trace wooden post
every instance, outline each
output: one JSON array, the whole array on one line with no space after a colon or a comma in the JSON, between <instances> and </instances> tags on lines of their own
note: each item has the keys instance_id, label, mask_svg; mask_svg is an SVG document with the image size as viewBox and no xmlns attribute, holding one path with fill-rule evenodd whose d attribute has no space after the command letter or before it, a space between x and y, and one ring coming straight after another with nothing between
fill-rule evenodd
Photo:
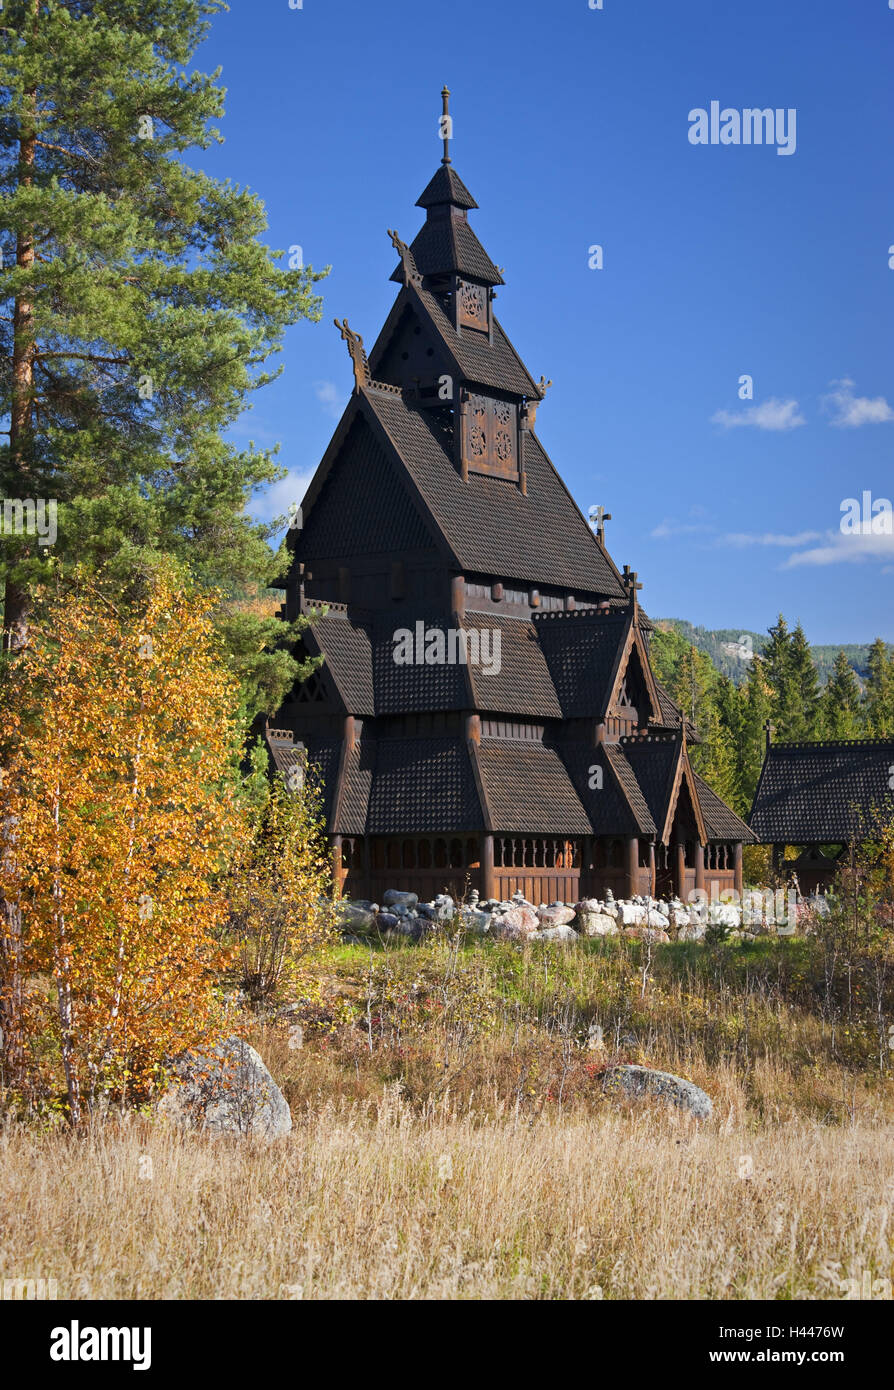
<instances>
[{"instance_id":1,"label":"wooden post","mask_svg":"<svg viewBox=\"0 0 894 1390\"><path fill-rule=\"evenodd\" d=\"M695 851L695 889L705 891L705 846L698 841Z\"/></svg>"},{"instance_id":2,"label":"wooden post","mask_svg":"<svg viewBox=\"0 0 894 1390\"><path fill-rule=\"evenodd\" d=\"M734 847L734 887L741 897L743 890L743 846L741 842L737 842Z\"/></svg>"},{"instance_id":3,"label":"wooden post","mask_svg":"<svg viewBox=\"0 0 894 1390\"><path fill-rule=\"evenodd\" d=\"M336 895L341 896L344 878L342 868L342 856L341 852L342 842L342 835L333 835L331 840L332 852L332 858L333 878Z\"/></svg>"},{"instance_id":4,"label":"wooden post","mask_svg":"<svg viewBox=\"0 0 894 1390\"><path fill-rule=\"evenodd\" d=\"M686 866L685 865L685 842L679 839L675 845L676 858L675 873L675 891L678 897L681 901L685 901Z\"/></svg>"},{"instance_id":5,"label":"wooden post","mask_svg":"<svg viewBox=\"0 0 894 1390\"><path fill-rule=\"evenodd\" d=\"M488 833L483 836L482 841L481 864L481 896L484 900L496 898L495 885L494 854L494 836Z\"/></svg>"},{"instance_id":6,"label":"wooden post","mask_svg":"<svg viewBox=\"0 0 894 1390\"><path fill-rule=\"evenodd\" d=\"M630 837L627 841L627 887L626 892L629 899L639 893L639 842L638 837Z\"/></svg>"},{"instance_id":7,"label":"wooden post","mask_svg":"<svg viewBox=\"0 0 894 1390\"><path fill-rule=\"evenodd\" d=\"M657 884L656 851L655 840L651 840L649 846L650 896L655 897Z\"/></svg>"}]
</instances>

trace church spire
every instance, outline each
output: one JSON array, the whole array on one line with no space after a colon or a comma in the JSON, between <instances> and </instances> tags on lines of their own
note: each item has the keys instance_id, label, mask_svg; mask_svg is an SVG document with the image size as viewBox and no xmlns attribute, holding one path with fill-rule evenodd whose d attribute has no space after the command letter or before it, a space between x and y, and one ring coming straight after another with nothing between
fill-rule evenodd
<instances>
[{"instance_id":1,"label":"church spire","mask_svg":"<svg viewBox=\"0 0 894 1390\"><path fill-rule=\"evenodd\" d=\"M443 140L444 150L441 163L446 166L452 164L449 152L449 142L452 138L452 120L449 114L449 90L445 84L441 92L442 102L442 115L440 123L440 127Z\"/></svg>"}]
</instances>

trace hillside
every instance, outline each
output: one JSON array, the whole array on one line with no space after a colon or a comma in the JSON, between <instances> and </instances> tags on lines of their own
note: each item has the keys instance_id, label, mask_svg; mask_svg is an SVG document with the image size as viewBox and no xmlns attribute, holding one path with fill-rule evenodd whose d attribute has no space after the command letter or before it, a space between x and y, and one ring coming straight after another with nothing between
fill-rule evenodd
<instances>
[{"instance_id":1,"label":"hillside","mask_svg":"<svg viewBox=\"0 0 894 1390\"><path fill-rule=\"evenodd\" d=\"M743 680L747 670L747 659L741 654L745 649L761 654L767 641L767 634L740 628L712 629L694 625L686 620L655 618L656 626L663 630L676 630L685 640L710 657L717 669L738 684ZM867 672L869 644L847 644L840 647L836 645L811 645L811 651L818 670L821 684L825 684L830 674L837 652L843 650L862 684ZM889 654L894 653L894 647L888 645Z\"/></svg>"}]
</instances>

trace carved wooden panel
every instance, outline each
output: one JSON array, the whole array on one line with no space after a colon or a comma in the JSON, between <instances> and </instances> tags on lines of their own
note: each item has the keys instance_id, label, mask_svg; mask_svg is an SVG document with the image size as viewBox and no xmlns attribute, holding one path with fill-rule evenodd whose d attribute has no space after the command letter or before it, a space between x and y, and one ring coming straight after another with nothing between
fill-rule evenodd
<instances>
[{"instance_id":1,"label":"carved wooden panel","mask_svg":"<svg viewBox=\"0 0 894 1390\"><path fill-rule=\"evenodd\" d=\"M467 281L459 280L457 287L458 322L461 327L472 328L487 332L489 328L488 317L488 296L486 287Z\"/></svg>"},{"instance_id":2,"label":"carved wooden panel","mask_svg":"<svg viewBox=\"0 0 894 1390\"><path fill-rule=\"evenodd\" d=\"M514 403L478 394L470 394L466 405L463 444L464 460L470 469L513 479L518 478L518 452L517 411Z\"/></svg>"}]
</instances>

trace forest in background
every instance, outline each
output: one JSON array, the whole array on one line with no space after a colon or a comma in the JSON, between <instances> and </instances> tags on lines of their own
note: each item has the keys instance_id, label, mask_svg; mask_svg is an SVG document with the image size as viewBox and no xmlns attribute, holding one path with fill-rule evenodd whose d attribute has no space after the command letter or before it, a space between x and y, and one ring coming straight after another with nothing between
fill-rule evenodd
<instances>
[{"instance_id":1,"label":"forest in background","mask_svg":"<svg viewBox=\"0 0 894 1390\"><path fill-rule=\"evenodd\" d=\"M703 742L690 749L694 767L741 816L748 816L764 757L768 720L775 741L790 741L893 737L894 733L894 653L880 637L866 651L861 680L854 669L851 654L864 648L838 649L825 680L816 649L809 645L800 622L791 630L782 613L764 638L755 633L751 659L732 657L721 648L721 656L736 663L738 681L705 648L705 641L739 643L746 633L711 632L675 621L658 626L651 639L652 664L658 677L696 727Z\"/></svg>"}]
</instances>

